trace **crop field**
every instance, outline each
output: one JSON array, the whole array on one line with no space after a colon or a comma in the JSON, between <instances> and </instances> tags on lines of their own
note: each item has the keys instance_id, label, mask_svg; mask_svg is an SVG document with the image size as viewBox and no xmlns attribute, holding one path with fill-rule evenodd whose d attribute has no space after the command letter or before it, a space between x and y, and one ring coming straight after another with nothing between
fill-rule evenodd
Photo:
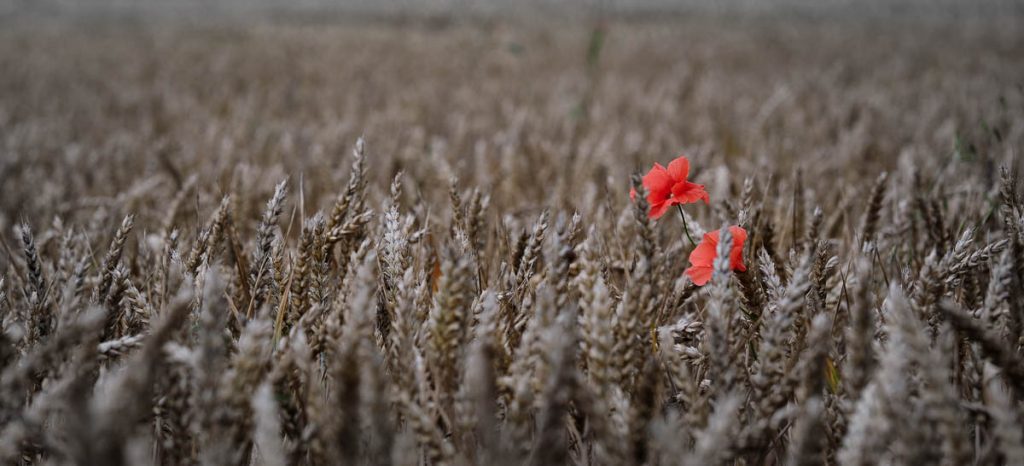
<instances>
[{"instance_id":1,"label":"crop field","mask_svg":"<svg viewBox=\"0 0 1024 466\"><path fill-rule=\"evenodd\" d=\"M103 465L1024 465L1024 180L1024 17L977 21L707 15L520 20L485 18L243 18L223 21L5 20L0 36L0 464Z\"/></svg>"}]
</instances>

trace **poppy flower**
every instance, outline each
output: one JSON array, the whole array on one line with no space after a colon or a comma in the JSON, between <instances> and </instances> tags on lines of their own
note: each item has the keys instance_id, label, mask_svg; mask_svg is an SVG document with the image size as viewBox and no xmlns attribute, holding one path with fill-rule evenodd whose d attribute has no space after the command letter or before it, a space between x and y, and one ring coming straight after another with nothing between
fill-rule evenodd
<instances>
[{"instance_id":1,"label":"poppy flower","mask_svg":"<svg viewBox=\"0 0 1024 466\"><path fill-rule=\"evenodd\" d=\"M702 286L708 282L713 274L715 258L716 260L719 240L719 231L715 230L704 235L700 243L691 253L689 257L690 267L685 272L697 286ZM730 266L732 270L742 272L747 271L742 259L742 249L747 236L746 230L738 226L732 226L728 228L732 235L732 246L730 252Z\"/></svg>"},{"instance_id":2,"label":"poppy flower","mask_svg":"<svg viewBox=\"0 0 1024 466\"><path fill-rule=\"evenodd\" d=\"M673 205L679 205L696 202L700 199L709 204L709 197L703 185L698 184L687 181L689 169L689 161L685 156L681 156L670 162L667 168L656 162L652 168L642 179L642 184L648 190L647 200L650 206L649 218L658 219ZM634 188L630 193L631 199L635 199L636 192Z\"/></svg>"}]
</instances>

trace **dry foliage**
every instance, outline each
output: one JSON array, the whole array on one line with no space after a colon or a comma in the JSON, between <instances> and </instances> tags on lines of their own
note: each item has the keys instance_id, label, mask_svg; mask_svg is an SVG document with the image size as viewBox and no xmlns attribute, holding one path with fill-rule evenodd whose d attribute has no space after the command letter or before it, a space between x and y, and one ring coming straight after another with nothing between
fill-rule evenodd
<instances>
[{"instance_id":1,"label":"dry foliage","mask_svg":"<svg viewBox=\"0 0 1024 466\"><path fill-rule=\"evenodd\" d=\"M1024 464L1024 200L1016 180L1024 132L1020 30L918 23L888 25L697 21L670 24L610 22L589 28L494 23L439 25L262 25L192 28L158 23L142 29L44 24L0 30L0 317L0 462L7 464L538 464L985 464ZM747 229L743 274L719 263L710 284L697 288L683 274L691 247L674 212L651 222L645 201L630 202L631 175L685 152L691 158L691 178L707 186L712 203L686 206L688 229L697 235L735 223Z\"/></svg>"}]
</instances>

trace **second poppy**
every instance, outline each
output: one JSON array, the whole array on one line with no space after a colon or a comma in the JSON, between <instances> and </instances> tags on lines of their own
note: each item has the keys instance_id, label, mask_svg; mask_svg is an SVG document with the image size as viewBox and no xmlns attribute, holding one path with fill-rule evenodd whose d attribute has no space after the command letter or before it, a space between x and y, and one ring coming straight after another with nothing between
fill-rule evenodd
<instances>
[{"instance_id":1,"label":"second poppy","mask_svg":"<svg viewBox=\"0 0 1024 466\"><path fill-rule=\"evenodd\" d=\"M704 235L699 245L691 252L689 259L691 266L685 272L697 286L703 286L711 279L714 269L714 261L717 256L717 250L719 242L719 230L715 230ZM744 273L747 269L743 263L742 254L743 246L747 236L746 230L738 226L732 226L728 228L732 236L732 245L730 251L730 269Z\"/></svg>"}]
</instances>

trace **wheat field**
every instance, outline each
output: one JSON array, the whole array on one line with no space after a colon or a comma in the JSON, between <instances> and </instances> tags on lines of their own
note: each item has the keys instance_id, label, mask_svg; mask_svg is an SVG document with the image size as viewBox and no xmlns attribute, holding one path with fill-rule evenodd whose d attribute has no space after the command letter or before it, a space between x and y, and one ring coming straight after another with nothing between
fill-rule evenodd
<instances>
[{"instance_id":1,"label":"wheat field","mask_svg":"<svg viewBox=\"0 0 1024 466\"><path fill-rule=\"evenodd\" d=\"M8 21L0 35L0 463L54 465L562 465L1024 465L1024 197L1016 176L1024 166L1024 29L1015 17L960 21L726 17L714 16L543 21L301 18L277 21Z\"/></svg>"}]
</instances>

